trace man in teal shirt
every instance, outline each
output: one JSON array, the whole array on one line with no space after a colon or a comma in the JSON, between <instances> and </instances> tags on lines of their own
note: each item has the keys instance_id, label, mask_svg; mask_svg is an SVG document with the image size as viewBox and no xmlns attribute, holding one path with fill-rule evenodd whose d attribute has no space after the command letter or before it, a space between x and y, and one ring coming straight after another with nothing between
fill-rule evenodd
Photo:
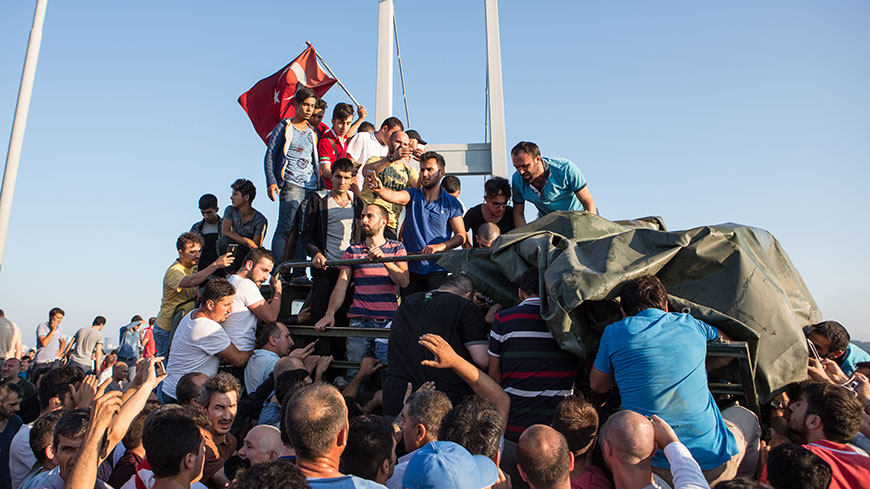
<instances>
[{"instance_id":1,"label":"man in teal shirt","mask_svg":"<svg viewBox=\"0 0 870 489\"><path fill-rule=\"evenodd\" d=\"M870 361L870 355L859 347L851 343L851 338L845 327L837 321L825 321L804 328L810 341L814 344L816 350L821 357L830 359L836 362L847 376L851 376L857 368L858 363Z\"/></svg>"},{"instance_id":2,"label":"man in teal shirt","mask_svg":"<svg viewBox=\"0 0 870 489\"><path fill-rule=\"evenodd\" d=\"M540 149L535 143L522 141L511 150L512 161L516 172L512 178L513 215L515 226L519 227L526 224L524 214L525 202L528 201L535 205L541 216L557 211L568 210L583 210L597 214L597 209L584 177L575 164L568 160L541 156Z\"/></svg>"}]
</instances>

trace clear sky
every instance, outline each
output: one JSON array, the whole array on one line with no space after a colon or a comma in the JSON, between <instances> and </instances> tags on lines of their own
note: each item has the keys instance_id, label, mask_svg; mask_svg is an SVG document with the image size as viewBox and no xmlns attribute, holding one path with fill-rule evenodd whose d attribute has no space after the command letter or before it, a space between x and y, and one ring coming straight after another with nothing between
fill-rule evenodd
<instances>
[{"instance_id":1,"label":"clear sky","mask_svg":"<svg viewBox=\"0 0 870 489\"><path fill-rule=\"evenodd\" d=\"M672 230L731 221L768 229L778 238L804 278L826 318L841 320L857 339L870 339L864 306L868 291L866 208L870 152L870 3L851 1L731 1L521 2L502 0L500 14L507 141L533 140L549 155L573 159L585 175L602 215L613 220L660 214ZM259 192L254 205L270 219L269 243L278 207L266 197L263 164L264 146L236 101L240 94L296 57L309 39L373 117L375 105L377 1L320 2L308 12L300 2L246 2L210 1L92 2L50 1L0 281L0 307L22 327L25 343L34 345L34 328L54 305L68 311L62 327L68 336L100 314L108 317L107 336L116 345L117 331L133 314L157 315L163 273L176 256L174 239L199 218L196 202L202 193L216 193L222 207L229 204L230 183L241 176L254 180ZM431 143L481 142L483 138L485 66L483 1L395 1L412 125ZM8 138L35 1L16 0L0 5L0 134ZM481 202L481 178L465 179L462 197L468 206ZM331 106L347 98L336 85L325 97ZM397 70L395 112L404 119Z\"/></svg>"}]
</instances>

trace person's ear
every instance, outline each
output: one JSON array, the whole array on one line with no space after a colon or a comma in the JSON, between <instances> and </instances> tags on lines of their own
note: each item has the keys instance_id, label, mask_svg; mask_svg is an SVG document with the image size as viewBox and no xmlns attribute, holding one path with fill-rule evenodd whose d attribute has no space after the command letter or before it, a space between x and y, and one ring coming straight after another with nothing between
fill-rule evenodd
<instances>
[{"instance_id":1,"label":"person's ear","mask_svg":"<svg viewBox=\"0 0 870 489\"><path fill-rule=\"evenodd\" d=\"M45 448L45 458L48 460L53 460L55 455L53 446L51 445L50 445Z\"/></svg>"},{"instance_id":2,"label":"person's ear","mask_svg":"<svg viewBox=\"0 0 870 489\"><path fill-rule=\"evenodd\" d=\"M669 304L666 300L663 308L664 312L669 312Z\"/></svg>"},{"instance_id":3,"label":"person's ear","mask_svg":"<svg viewBox=\"0 0 870 489\"><path fill-rule=\"evenodd\" d=\"M183 460L184 468L188 470L193 469L196 465L197 455L193 453L189 453L185 455Z\"/></svg>"},{"instance_id":4,"label":"person's ear","mask_svg":"<svg viewBox=\"0 0 870 489\"><path fill-rule=\"evenodd\" d=\"M806 415L805 423L805 427L811 431L814 431L822 429L822 422L819 416L814 414Z\"/></svg>"},{"instance_id":5,"label":"person's ear","mask_svg":"<svg viewBox=\"0 0 870 489\"><path fill-rule=\"evenodd\" d=\"M523 481L528 482L528 478L522 468L518 462L517 467L518 471Z\"/></svg>"},{"instance_id":6,"label":"person's ear","mask_svg":"<svg viewBox=\"0 0 870 489\"><path fill-rule=\"evenodd\" d=\"M569 472L571 472L574 470L575 460L574 455L573 453L569 451Z\"/></svg>"},{"instance_id":7,"label":"person's ear","mask_svg":"<svg viewBox=\"0 0 870 489\"><path fill-rule=\"evenodd\" d=\"M827 356L828 358L833 359L841 357L844 354L845 350L836 350L838 351L830 352Z\"/></svg>"},{"instance_id":8,"label":"person's ear","mask_svg":"<svg viewBox=\"0 0 870 489\"><path fill-rule=\"evenodd\" d=\"M379 465L378 470L378 474L383 474L385 475L389 473L390 463L391 463L390 459L384 459Z\"/></svg>"},{"instance_id":9,"label":"person's ear","mask_svg":"<svg viewBox=\"0 0 870 489\"><path fill-rule=\"evenodd\" d=\"M336 443L337 446L342 447L346 445L347 443L348 428L346 425L338 434L337 436Z\"/></svg>"},{"instance_id":10,"label":"person's ear","mask_svg":"<svg viewBox=\"0 0 870 489\"><path fill-rule=\"evenodd\" d=\"M415 442L420 446L425 439L427 435L427 429L423 424L419 423L415 426L416 431L415 438Z\"/></svg>"}]
</instances>

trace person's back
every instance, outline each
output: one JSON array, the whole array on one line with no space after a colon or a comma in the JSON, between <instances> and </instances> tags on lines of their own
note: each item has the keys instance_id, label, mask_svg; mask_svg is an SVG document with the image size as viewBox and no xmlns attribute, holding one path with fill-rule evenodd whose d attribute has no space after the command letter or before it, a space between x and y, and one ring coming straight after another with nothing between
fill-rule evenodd
<instances>
[{"instance_id":1,"label":"person's back","mask_svg":"<svg viewBox=\"0 0 870 489\"><path fill-rule=\"evenodd\" d=\"M520 287L522 303L516 307L505 309L497 313L493 322L489 343L489 353L492 358L489 369L491 377L499 379L502 387L511 399L511 408L505 434L506 439L516 442L524 429L535 424L549 424L558 403L562 398L571 394L578 367L578 359L560 348L540 313L540 305L538 277L538 267L532 267L522 274Z\"/></svg>"},{"instance_id":2,"label":"person's back","mask_svg":"<svg viewBox=\"0 0 870 489\"><path fill-rule=\"evenodd\" d=\"M71 364L81 367L86 374L92 372L95 367L94 356L102 346L104 341L101 330L106 321L104 317L98 316L91 327L81 329L77 331L73 340L75 346L72 350L69 359ZM99 367L102 359L101 352L97 357L97 362L96 367Z\"/></svg>"},{"instance_id":3,"label":"person's back","mask_svg":"<svg viewBox=\"0 0 870 489\"><path fill-rule=\"evenodd\" d=\"M487 345L488 329L480 309L468 299L447 291L436 290L429 292L421 292L405 297L396 312L390 332L390 343L402 347L388 349L389 375L384 391L384 414L395 415L401 411L403 387L409 382L418 387L428 381L434 381L439 391L444 392L455 404L472 391L467 384L451 370L426 367L420 364L421 359L431 358L431 354L417 342L421 335L428 333L437 334L446 340L456 353L469 362L476 363L469 352L469 345Z\"/></svg>"},{"instance_id":4,"label":"person's back","mask_svg":"<svg viewBox=\"0 0 870 489\"><path fill-rule=\"evenodd\" d=\"M692 451L693 455L705 470L718 466L730 458L727 436L731 436L708 388L705 364L707 342L717 338L716 330L686 314L667 313L657 309L648 309L609 326L605 329L595 366L612 372L619 388L623 407L645 415L657 414L673 426L679 437ZM663 454L659 453L653 464L666 463Z\"/></svg>"},{"instance_id":5,"label":"person's back","mask_svg":"<svg viewBox=\"0 0 870 489\"><path fill-rule=\"evenodd\" d=\"M0 355L3 358L11 358L16 357L16 346L20 344L21 340L21 334L19 328L11 321L0 314Z\"/></svg>"}]
</instances>

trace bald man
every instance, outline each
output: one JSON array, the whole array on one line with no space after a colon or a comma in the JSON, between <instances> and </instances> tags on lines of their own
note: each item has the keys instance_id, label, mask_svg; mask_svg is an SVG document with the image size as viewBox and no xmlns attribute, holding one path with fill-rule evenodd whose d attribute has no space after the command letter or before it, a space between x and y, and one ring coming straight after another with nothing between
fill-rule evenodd
<instances>
[{"instance_id":1,"label":"bald man","mask_svg":"<svg viewBox=\"0 0 870 489\"><path fill-rule=\"evenodd\" d=\"M244 440L243 446L238 452L239 456L247 460L253 465L269 462L277 460L283 448L283 444L281 440L280 431L272 425L258 425L250 430Z\"/></svg>"},{"instance_id":2,"label":"bald man","mask_svg":"<svg viewBox=\"0 0 870 489\"><path fill-rule=\"evenodd\" d=\"M574 458L563 435L551 427L539 424L535 424L526 429L519 438L517 446L518 462L518 467L521 478L528 483L532 489L571 489L570 474L574 467Z\"/></svg>"},{"instance_id":3,"label":"bald man","mask_svg":"<svg viewBox=\"0 0 870 489\"><path fill-rule=\"evenodd\" d=\"M710 488L700 468L687 449L678 439L672 428L660 418L654 415L650 418L629 410L623 410L612 415L602 427L599 434L604 458L613 475L615 489L634 488L638 487L667 488L672 487L657 475L653 474L652 465L652 458L658 449L663 449L671 468L675 489L687 489Z\"/></svg>"}]
</instances>

